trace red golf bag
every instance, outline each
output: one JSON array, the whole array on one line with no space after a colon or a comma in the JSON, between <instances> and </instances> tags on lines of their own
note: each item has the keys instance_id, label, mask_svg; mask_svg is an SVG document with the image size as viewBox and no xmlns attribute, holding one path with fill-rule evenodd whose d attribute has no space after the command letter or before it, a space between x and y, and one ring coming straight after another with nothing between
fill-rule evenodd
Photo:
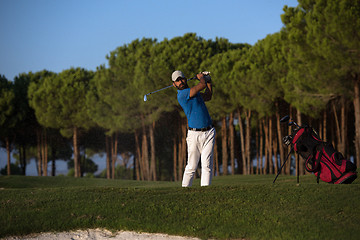
<instances>
[{"instance_id":1,"label":"red golf bag","mask_svg":"<svg viewBox=\"0 0 360 240\"><path fill-rule=\"evenodd\" d=\"M320 139L315 131L310 127L301 127L295 132L291 143L294 147L295 152L299 153L300 156L305 159L305 167L308 172L312 172L320 179L325 182L337 184L347 183L351 183L357 178L356 167L351 161L345 159L341 153L335 150L331 143L325 142Z\"/></svg>"},{"instance_id":2,"label":"red golf bag","mask_svg":"<svg viewBox=\"0 0 360 240\"><path fill-rule=\"evenodd\" d=\"M305 167L308 172L314 173L317 177L317 183L320 179L325 182L335 184L350 184L357 178L356 165L343 157L341 153L335 150L331 143L322 141L314 129L308 126L298 126L294 121L288 124L296 126L291 135L284 137L283 141L287 145L291 145L294 150L305 160ZM283 122L289 119L287 116L282 119ZM275 183L276 177L274 181Z\"/></svg>"}]
</instances>

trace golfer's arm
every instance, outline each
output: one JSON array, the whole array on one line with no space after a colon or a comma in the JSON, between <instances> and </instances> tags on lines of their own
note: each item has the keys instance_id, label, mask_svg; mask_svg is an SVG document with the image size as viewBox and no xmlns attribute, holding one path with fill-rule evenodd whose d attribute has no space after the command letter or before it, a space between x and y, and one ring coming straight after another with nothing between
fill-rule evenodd
<instances>
[{"instance_id":1,"label":"golfer's arm","mask_svg":"<svg viewBox=\"0 0 360 240\"><path fill-rule=\"evenodd\" d=\"M208 101L211 100L212 96L212 87L211 83L207 82L209 83L206 83L206 86L204 94L203 92L202 95L204 101Z\"/></svg>"},{"instance_id":2,"label":"golfer's arm","mask_svg":"<svg viewBox=\"0 0 360 240\"><path fill-rule=\"evenodd\" d=\"M197 85L193 86L190 90L190 98L194 97L197 93L201 91L207 87L205 82L199 82Z\"/></svg>"}]
</instances>

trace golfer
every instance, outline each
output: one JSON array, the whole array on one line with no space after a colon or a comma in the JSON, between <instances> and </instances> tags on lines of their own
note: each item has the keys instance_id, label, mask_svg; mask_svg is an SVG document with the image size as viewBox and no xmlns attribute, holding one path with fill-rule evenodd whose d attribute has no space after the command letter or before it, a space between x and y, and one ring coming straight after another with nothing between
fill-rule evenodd
<instances>
[{"instance_id":1,"label":"golfer","mask_svg":"<svg viewBox=\"0 0 360 240\"><path fill-rule=\"evenodd\" d=\"M188 121L187 143L188 153L188 161L183 176L182 187L188 187L192 186L193 179L200 159L201 159L201 186L207 186L211 185L213 164L213 155L216 131L212 124L212 121L204 101L211 100L212 94L212 88L210 75L205 75L202 73L197 74L197 78L200 82L191 88L189 88L185 75L180 71L178 70L173 72L172 76L173 86L178 89L177 98L179 103L184 111ZM205 89L202 93L201 91Z\"/></svg>"}]
</instances>

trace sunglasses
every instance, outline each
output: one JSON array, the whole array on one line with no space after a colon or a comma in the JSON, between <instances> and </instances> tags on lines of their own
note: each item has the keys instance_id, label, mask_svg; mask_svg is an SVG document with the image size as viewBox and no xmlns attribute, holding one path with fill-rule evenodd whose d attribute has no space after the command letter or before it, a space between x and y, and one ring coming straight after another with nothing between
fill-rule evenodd
<instances>
[{"instance_id":1,"label":"sunglasses","mask_svg":"<svg viewBox=\"0 0 360 240\"><path fill-rule=\"evenodd\" d=\"M178 77L175 81L176 82L178 82L185 79L185 78Z\"/></svg>"}]
</instances>

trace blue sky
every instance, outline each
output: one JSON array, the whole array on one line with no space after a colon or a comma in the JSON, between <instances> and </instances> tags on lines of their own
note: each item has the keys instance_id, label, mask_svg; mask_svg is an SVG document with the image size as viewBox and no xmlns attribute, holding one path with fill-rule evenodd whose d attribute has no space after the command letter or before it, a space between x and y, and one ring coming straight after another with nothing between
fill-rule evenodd
<instances>
[{"instance_id":1,"label":"blue sky","mask_svg":"<svg viewBox=\"0 0 360 240\"><path fill-rule=\"evenodd\" d=\"M234 43L248 43L252 45L267 35L280 31L282 24L280 16L283 12L283 5L295 7L299 4L295 0L151 0L0 0L0 74L11 80L20 73L29 71L36 72L45 69L50 71L57 72L74 67L82 67L92 71L102 64L107 64L106 56L118 47L144 37L149 38L156 38L159 42L165 38L169 39L192 32L206 39L225 38Z\"/></svg>"}]
</instances>

